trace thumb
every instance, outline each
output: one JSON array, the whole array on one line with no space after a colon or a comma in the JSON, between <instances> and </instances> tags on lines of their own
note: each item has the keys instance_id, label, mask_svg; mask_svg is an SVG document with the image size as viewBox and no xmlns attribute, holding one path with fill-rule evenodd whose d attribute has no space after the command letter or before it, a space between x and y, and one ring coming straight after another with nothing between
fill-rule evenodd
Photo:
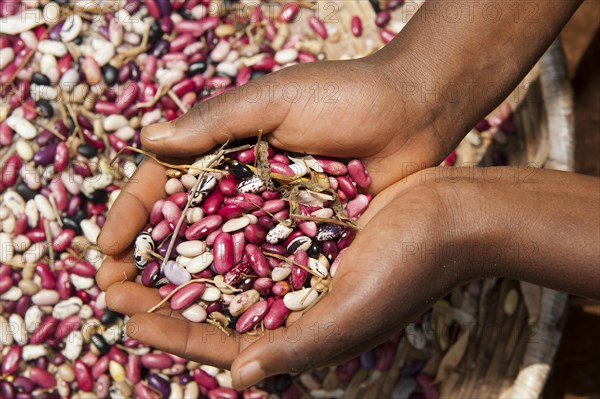
<instances>
[{"instance_id":1,"label":"thumb","mask_svg":"<svg viewBox=\"0 0 600 399\"><path fill-rule=\"evenodd\" d=\"M259 129L269 132L275 130L282 122L291 103L284 101L280 101L280 93L273 88L279 85L274 83L271 77L267 76L216 96L210 100L199 104L180 117L170 122L162 122L145 127L142 131L142 143L146 149L163 156L172 156L179 157L204 153L219 144L257 135Z\"/></svg>"},{"instance_id":2,"label":"thumb","mask_svg":"<svg viewBox=\"0 0 600 399\"><path fill-rule=\"evenodd\" d=\"M243 389L253 385L270 376L285 373L297 373L327 364L345 350L347 343L341 332L345 330L342 325L342 321L336 319L336 313L332 305L335 301L333 294L329 294L308 312L297 321L284 328L266 331L265 335L242 351L232 364L231 371L233 387L237 389Z\"/></svg>"}]
</instances>

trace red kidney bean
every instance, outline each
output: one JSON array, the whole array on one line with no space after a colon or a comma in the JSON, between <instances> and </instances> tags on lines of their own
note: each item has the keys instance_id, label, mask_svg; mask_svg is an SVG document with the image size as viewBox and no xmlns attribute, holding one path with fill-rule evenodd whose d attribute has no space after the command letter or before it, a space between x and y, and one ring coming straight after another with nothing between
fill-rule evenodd
<instances>
[{"instance_id":1,"label":"red kidney bean","mask_svg":"<svg viewBox=\"0 0 600 399\"><path fill-rule=\"evenodd\" d=\"M145 368L165 369L170 367L173 365L173 361L167 354L163 353L147 353L141 357L141 363Z\"/></svg>"},{"instance_id":2,"label":"red kidney bean","mask_svg":"<svg viewBox=\"0 0 600 399\"><path fill-rule=\"evenodd\" d=\"M262 277L257 279L256 279L253 284L253 289L254 289L259 292L260 295L264 297L270 295L273 285L274 287L274 282L268 277Z\"/></svg>"},{"instance_id":3,"label":"red kidney bean","mask_svg":"<svg viewBox=\"0 0 600 399\"><path fill-rule=\"evenodd\" d=\"M270 72L279 64L271 57L264 57L259 61L252 66L252 68L256 71Z\"/></svg>"},{"instance_id":4,"label":"red kidney bean","mask_svg":"<svg viewBox=\"0 0 600 399\"><path fill-rule=\"evenodd\" d=\"M199 384L200 386L205 388L209 390L218 388L218 382L215 377L214 377L199 368L192 371L192 376L195 382Z\"/></svg>"},{"instance_id":5,"label":"red kidney bean","mask_svg":"<svg viewBox=\"0 0 600 399\"><path fill-rule=\"evenodd\" d=\"M134 389L135 397L139 397L141 399L160 399L160 396L153 391L146 385L142 382L140 381L135 385Z\"/></svg>"},{"instance_id":6,"label":"red kidney bean","mask_svg":"<svg viewBox=\"0 0 600 399\"><path fill-rule=\"evenodd\" d=\"M388 24L391 18L391 15L389 11L380 11L376 16L375 20L375 24L379 27L381 28Z\"/></svg>"},{"instance_id":7,"label":"red kidney bean","mask_svg":"<svg viewBox=\"0 0 600 399\"><path fill-rule=\"evenodd\" d=\"M218 190L214 190L212 193L207 196L202 205L203 212L207 215L212 215L216 213L219 209L221 205L223 200L223 196L222 192Z\"/></svg>"},{"instance_id":8,"label":"red kidney bean","mask_svg":"<svg viewBox=\"0 0 600 399\"><path fill-rule=\"evenodd\" d=\"M139 87L137 83L133 82L130 82L123 87L119 89L118 95L114 105L118 109L122 110L133 104L137 98L139 93Z\"/></svg>"},{"instance_id":9,"label":"red kidney bean","mask_svg":"<svg viewBox=\"0 0 600 399\"><path fill-rule=\"evenodd\" d=\"M218 215L211 215L205 217L199 221L191 225L186 231L185 236L187 240L196 240L202 238L206 236L218 228L222 223L223 218Z\"/></svg>"},{"instance_id":10,"label":"red kidney bean","mask_svg":"<svg viewBox=\"0 0 600 399\"><path fill-rule=\"evenodd\" d=\"M215 239L213 245L214 265L216 272L220 274L224 274L228 272L233 266L234 261L233 252L233 244L231 235L227 233L220 233Z\"/></svg>"},{"instance_id":11,"label":"red kidney bean","mask_svg":"<svg viewBox=\"0 0 600 399\"><path fill-rule=\"evenodd\" d=\"M151 261L142 272L141 277L141 281L144 286L149 287L153 286L153 284L158 276L160 271L160 263L157 261Z\"/></svg>"},{"instance_id":12,"label":"red kidney bean","mask_svg":"<svg viewBox=\"0 0 600 399\"><path fill-rule=\"evenodd\" d=\"M81 324L81 318L77 315L72 315L60 321L54 332L54 337L59 340L67 336L71 331L78 330Z\"/></svg>"},{"instance_id":13,"label":"red kidney bean","mask_svg":"<svg viewBox=\"0 0 600 399\"><path fill-rule=\"evenodd\" d=\"M16 182L19 172L20 167L21 169L22 163L21 158L16 154L12 154L6 161L2 169L2 184L6 187L12 187Z\"/></svg>"},{"instance_id":14,"label":"red kidney bean","mask_svg":"<svg viewBox=\"0 0 600 399\"><path fill-rule=\"evenodd\" d=\"M380 36L384 44L388 44L390 42L395 38L396 34L391 31L387 29L382 29L380 32Z\"/></svg>"},{"instance_id":15,"label":"red kidney bean","mask_svg":"<svg viewBox=\"0 0 600 399\"><path fill-rule=\"evenodd\" d=\"M285 305L282 298L277 298L271 305L263 320L263 324L266 329L275 329L283 325L284 321L290 312Z\"/></svg>"},{"instance_id":16,"label":"red kidney bean","mask_svg":"<svg viewBox=\"0 0 600 399\"><path fill-rule=\"evenodd\" d=\"M92 378L96 380L102 375L106 373L109 367L109 363L111 359L110 359L108 355L104 356L102 356L98 361L93 364L91 368L91 374Z\"/></svg>"},{"instance_id":17,"label":"red kidney bean","mask_svg":"<svg viewBox=\"0 0 600 399\"><path fill-rule=\"evenodd\" d=\"M160 297L163 298L167 297L177 286L174 284L170 284L167 284L160 287L158 292Z\"/></svg>"},{"instance_id":18,"label":"red kidney bean","mask_svg":"<svg viewBox=\"0 0 600 399\"><path fill-rule=\"evenodd\" d=\"M125 365L127 362L128 355L122 350L115 346L111 346L108 355L107 355L109 359L114 361L123 365Z\"/></svg>"},{"instance_id":19,"label":"red kidney bean","mask_svg":"<svg viewBox=\"0 0 600 399\"><path fill-rule=\"evenodd\" d=\"M141 380L141 357L133 354L129 354L127 360L125 367L125 372L127 378L131 383L136 384Z\"/></svg>"},{"instance_id":20,"label":"red kidney bean","mask_svg":"<svg viewBox=\"0 0 600 399\"><path fill-rule=\"evenodd\" d=\"M267 261L260 248L253 244L247 244L245 249L245 253L248 260L251 266L254 271L258 276L265 277L269 275L270 269Z\"/></svg>"},{"instance_id":21,"label":"red kidney bean","mask_svg":"<svg viewBox=\"0 0 600 399\"><path fill-rule=\"evenodd\" d=\"M162 208L162 213L165 219L169 224L171 231L176 226L181 216L181 210L174 202L166 201ZM155 241L160 241L159 239Z\"/></svg>"},{"instance_id":22,"label":"red kidney bean","mask_svg":"<svg viewBox=\"0 0 600 399\"><path fill-rule=\"evenodd\" d=\"M286 3L282 8L281 12L279 16L279 21L283 23L288 23L292 21L296 16L300 8L300 6L296 3Z\"/></svg>"},{"instance_id":23,"label":"red kidney bean","mask_svg":"<svg viewBox=\"0 0 600 399\"><path fill-rule=\"evenodd\" d=\"M347 168L350 178L356 183L359 188L365 189L369 186L371 182L371 178L363 164L360 160L351 160L348 164Z\"/></svg>"},{"instance_id":24,"label":"red kidney bean","mask_svg":"<svg viewBox=\"0 0 600 399\"><path fill-rule=\"evenodd\" d=\"M248 224L244 229L244 235L247 241L253 244L258 245L264 243L267 233L265 230L258 225L254 224Z\"/></svg>"},{"instance_id":25,"label":"red kidney bean","mask_svg":"<svg viewBox=\"0 0 600 399\"><path fill-rule=\"evenodd\" d=\"M22 350L22 346L14 344L15 345L10 346L7 352L2 360L2 364L1 369L3 375L8 375L12 374L18 370L19 364L21 357Z\"/></svg>"},{"instance_id":26,"label":"red kidney bean","mask_svg":"<svg viewBox=\"0 0 600 399\"><path fill-rule=\"evenodd\" d=\"M358 37L362 36L363 27L361 18L356 15L352 17L351 22L351 30L352 34L356 37Z\"/></svg>"},{"instance_id":27,"label":"red kidney bean","mask_svg":"<svg viewBox=\"0 0 600 399\"><path fill-rule=\"evenodd\" d=\"M173 295L170 302L171 309L176 310L180 310L185 308L191 304L195 301L201 296L205 289L205 283L191 283L183 288ZM165 366L160 368L166 368Z\"/></svg>"},{"instance_id":28,"label":"red kidney bean","mask_svg":"<svg viewBox=\"0 0 600 399\"><path fill-rule=\"evenodd\" d=\"M71 273L84 277L94 277L96 273L96 270L93 265L92 265L88 262L84 260L80 260L75 263L69 270Z\"/></svg>"},{"instance_id":29,"label":"red kidney bean","mask_svg":"<svg viewBox=\"0 0 600 399\"><path fill-rule=\"evenodd\" d=\"M149 220L152 225L155 225L159 223L163 218L162 209L166 201L161 199L154 203L154 204L151 209Z\"/></svg>"},{"instance_id":30,"label":"red kidney bean","mask_svg":"<svg viewBox=\"0 0 600 399\"><path fill-rule=\"evenodd\" d=\"M73 364L73 368L75 375L76 379L80 389L84 391L91 391L93 388L93 380L88 367L85 363L80 360L76 360Z\"/></svg>"},{"instance_id":31,"label":"red kidney bean","mask_svg":"<svg viewBox=\"0 0 600 399\"><path fill-rule=\"evenodd\" d=\"M328 37L328 33L326 28L322 20L315 16L310 16L308 20L310 28L320 37L324 40Z\"/></svg>"},{"instance_id":32,"label":"red kidney bean","mask_svg":"<svg viewBox=\"0 0 600 399\"><path fill-rule=\"evenodd\" d=\"M238 399L238 392L230 388L220 387L208 391L208 399ZM294 3L290 3L288 4L292 4Z\"/></svg>"},{"instance_id":33,"label":"red kidney bean","mask_svg":"<svg viewBox=\"0 0 600 399\"><path fill-rule=\"evenodd\" d=\"M0 294L4 293L5 292L14 285L11 277L9 276L1 276L0 279Z\"/></svg>"},{"instance_id":34,"label":"red kidney bean","mask_svg":"<svg viewBox=\"0 0 600 399\"><path fill-rule=\"evenodd\" d=\"M301 289L306 281L308 274L307 270L303 268L293 265L290 280L292 287L296 290ZM308 259L306 255L306 252L300 250L288 258L306 267L308 263ZM301 252L304 252L304 255L300 255Z\"/></svg>"},{"instance_id":35,"label":"red kidney bean","mask_svg":"<svg viewBox=\"0 0 600 399\"><path fill-rule=\"evenodd\" d=\"M378 370L383 372L388 370L390 368L393 361L396 355L397 345L387 342L378 347L376 352L376 356L375 367Z\"/></svg>"},{"instance_id":36,"label":"red kidney bean","mask_svg":"<svg viewBox=\"0 0 600 399\"><path fill-rule=\"evenodd\" d=\"M41 284L42 288L49 289L54 289L56 286L56 281L54 276L48 265L44 263L38 263L35 267L35 273L39 276L41 280Z\"/></svg>"},{"instance_id":37,"label":"red kidney bean","mask_svg":"<svg viewBox=\"0 0 600 399\"><path fill-rule=\"evenodd\" d=\"M45 389L54 387L56 385L56 381L54 375L40 368L36 367L32 367L30 370L30 377L29 375L30 380L40 387Z\"/></svg>"},{"instance_id":38,"label":"red kidney bean","mask_svg":"<svg viewBox=\"0 0 600 399\"><path fill-rule=\"evenodd\" d=\"M36 329L30 338L30 344L38 344L43 342L47 340L55 331L59 323L59 320L51 316L47 316L40 324Z\"/></svg>"},{"instance_id":39,"label":"red kidney bean","mask_svg":"<svg viewBox=\"0 0 600 399\"><path fill-rule=\"evenodd\" d=\"M236 331L240 333L244 333L249 331L253 328L264 318L266 314L269 309L269 305L267 301L259 301L246 310L238 319L236 323Z\"/></svg>"},{"instance_id":40,"label":"red kidney bean","mask_svg":"<svg viewBox=\"0 0 600 399\"><path fill-rule=\"evenodd\" d=\"M360 368L360 358L356 357L337 368L337 375L340 381L344 383L349 382L356 373Z\"/></svg>"},{"instance_id":41,"label":"red kidney bean","mask_svg":"<svg viewBox=\"0 0 600 399\"><path fill-rule=\"evenodd\" d=\"M243 230L232 234L231 233L232 239L233 248L234 266L241 262L244 255L246 242Z\"/></svg>"},{"instance_id":42,"label":"red kidney bean","mask_svg":"<svg viewBox=\"0 0 600 399\"><path fill-rule=\"evenodd\" d=\"M190 34L194 37L201 37L204 33L217 27L220 22L219 17L215 16L208 16L203 19L199 21L184 20L175 25L175 32L182 34Z\"/></svg>"},{"instance_id":43,"label":"red kidney bean","mask_svg":"<svg viewBox=\"0 0 600 399\"><path fill-rule=\"evenodd\" d=\"M244 211L242 208L236 205L226 205L221 207L218 211L218 215L227 220L233 219L242 216Z\"/></svg>"}]
</instances>

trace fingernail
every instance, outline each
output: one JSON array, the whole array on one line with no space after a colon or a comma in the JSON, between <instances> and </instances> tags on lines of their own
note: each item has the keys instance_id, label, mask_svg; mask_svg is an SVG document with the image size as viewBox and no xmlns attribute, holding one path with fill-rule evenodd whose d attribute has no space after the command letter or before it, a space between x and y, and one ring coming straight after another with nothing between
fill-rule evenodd
<instances>
[{"instance_id":1,"label":"fingernail","mask_svg":"<svg viewBox=\"0 0 600 399\"><path fill-rule=\"evenodd\" d=\"M170 122L161 122L144 127L142 131L142 136L146 139L150 141L156 141L161 140L167 138L171 135Z\"/></svg>"},{"instance_id":2,"label":"fingernail","mask_svg":"<svg viewBox=\"0 0 600 399\"><path fill-rule=\"evenodd\" d=\"M233 385L241 389L244 389L249 386L253 385L266 378L266 374L262 368L259 362L255 360L239 368L238 372L233 375Z\"/></svg>"}]
</instances>

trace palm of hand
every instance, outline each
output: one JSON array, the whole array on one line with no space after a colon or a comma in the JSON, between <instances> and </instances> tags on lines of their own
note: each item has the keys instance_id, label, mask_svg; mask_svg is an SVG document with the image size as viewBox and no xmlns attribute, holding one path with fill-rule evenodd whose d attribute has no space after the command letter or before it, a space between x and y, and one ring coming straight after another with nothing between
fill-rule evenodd
<instances>
[{"instance_id":1,"label":"palm of hand","mask_svg":"<svg viewBox=\"0 0 600 399\"><path fill-rule=\"evenodd\" d=\"M431 267L413 259L403 259L403 244L420 242L426 234L430 240L440 234L433 226L438 207L435 196L423 194L422 190L406 188L416 185L411 181L398 183L380 193L360 220L362 230L348 250L332 282L330 293L309 311L293 322L260 338L235 334L228 337L211 324L187 322L179 313L166 308L150 314L145 312L161 300L156 289L144 287L133 282L137 272L132 260L131 248L124 251L117 250L130 244L139 230L135 226L145 224L152 203L163 196L162 187L156 189L156 174L165 171L155 163L144 163L136 175L137 180L126 187L110 214L99 242L101 249L110 254L98 272L97 279L101 288L107 291L106 302L111 309L131 316L127 326L127 334L150 345L195 361L233 370L233 380L237 387L253 384L269 375L287 372L296 372L314 367L342 362L376 346L428 307L432 298L439 298L450 285L447 278L432 281ZM260 362L259 372L246 372L244 366L254 361ZM119 215L128 215L132 222L123 227ZM414 286L423 287L415 293Z\"/></svg>"}]
</instances>

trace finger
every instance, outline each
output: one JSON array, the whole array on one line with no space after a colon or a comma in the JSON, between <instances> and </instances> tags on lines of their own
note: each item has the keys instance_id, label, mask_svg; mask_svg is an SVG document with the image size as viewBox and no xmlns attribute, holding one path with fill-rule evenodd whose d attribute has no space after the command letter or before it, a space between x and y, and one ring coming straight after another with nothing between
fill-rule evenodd
<instances>
[{"instance_id":1,"label":"finger","mask_svg":"<svg viewBox=\"0 0 600 399\"><path fill-rule=\"evenodd\" d=\"M180 157L186 155L194 155L204 153L219 144L257 135L259 129L269 132L276 129L284 118L291 103L284 101L278 101L277 95L273 94L274 77L270 76L255 81L248 85L242 86L235 90L226 92L206 102L199 104L182 116L173 121L160 123L145 127L142 131L142 142L145 148L162 155Z\"/></svg>"},{"instance_id":2,"label":"finger","mask_svg":"<svg viewBox=\"0 0 600 399\"><path fill-rule=\"evenodd\" d=\"M358 341L359 337L356 331L360 331L360 320L344 317L352 310L346 302L341 300L333 291L295 322L290 324L286 327L270 331L256 342L241 352L232 365L232 380L235 388L240 389L253 385L270 376L285 373L296 373L331 363L332 359ZM336 292L343 292L340 288Z\"/></svg>"},{"instance_id":3,"label":"finger","mask_svg":"<svg viewBox=\"0 0 600 399\"><path fill-rule=\"evenodd\" d=\"M108 255L97 272L95 277L98 285L103 291L107 291L108 287L118 282L127 281L133 281L137 275L138 271L133 262L133 248L129 247L128 249L114 256Z\"/></svg>"},{"instance_id":4,"label":"finger","mask_svg":"<svg viewBox=\"0 0 600 399\"><path fill-rule=\"evenodd\" d=\"M112 310L130 316L139 313L144 313L159 303L162 299L159 295L157 289L146 287L134 282L115 283L109 287L106 292L106 302L108 307ZM178 312L172 312L168 304L156 311L174 318L183 318Z\"/></svg>"},{"instance_id":5,"label":"finger","mask_svg":"<svg viewBox=\"0 0 600 399\"><path fill-rule=\"evenodd\" d=\"M145 160L121 192L112 206L105 224L98 240L98 244L102 252L109 255L116 255L128 247L147 222L150 211L154 203L159 199L165 197L164 187L166 180L165 168L151 160Z\"/></svg>"},{"instance_id":6,"label":"finger","mask_svg":"<svg viewBox=\"0 0 600 399\"><path fill-rule=\"evenodd\" d=\"M204 364L209 364L221 368L228 369L233 361L239 353L241 347L247 346L249 342L234 333L228 336L216 327L207 323L193 323L186 320L176 319L163 315L151 313L139 313L130 318L126 326L126 334L130 337L143 342L148 345L169 353Z\"/></svg>"}]
</instances>

